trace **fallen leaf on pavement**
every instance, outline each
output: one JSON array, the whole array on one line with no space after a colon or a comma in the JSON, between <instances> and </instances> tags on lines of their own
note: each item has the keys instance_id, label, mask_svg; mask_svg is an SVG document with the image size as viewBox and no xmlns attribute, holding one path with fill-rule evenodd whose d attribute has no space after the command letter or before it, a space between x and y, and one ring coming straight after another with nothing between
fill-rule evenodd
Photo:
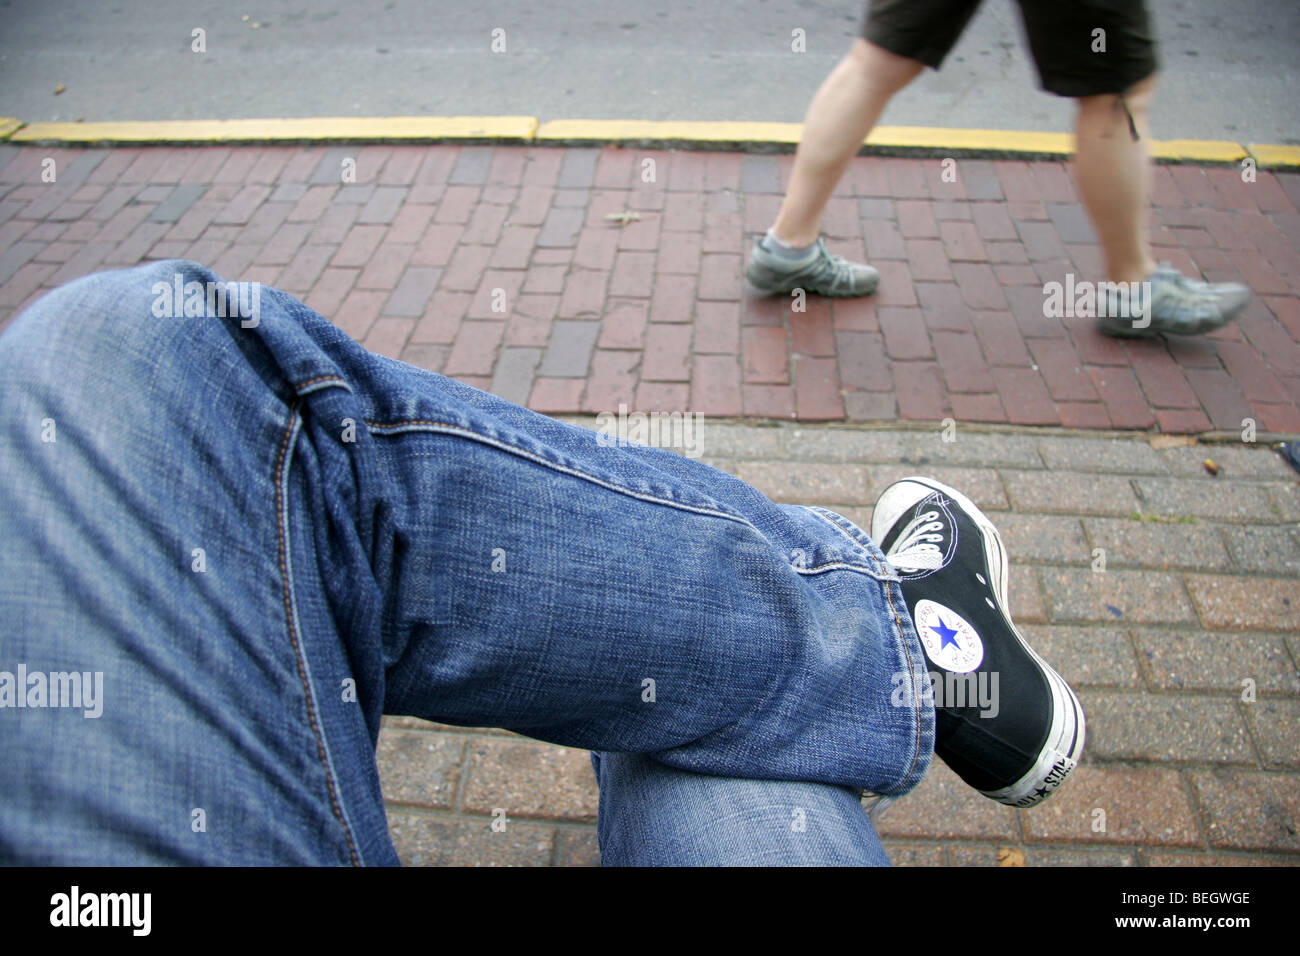
<instances>
[{"instance_id":1,"label":"fallen leaf on pavement","mask_svg":"<svg viewBox=\"0 0 1300 956\"><path fill-rule=\"evenodd\" d=\"M1013 847L1002 847L998 849L996 858L1000 867L1024 867L1025 863L1025 857L1022 851Z\"/></svg>"}]
</instances>

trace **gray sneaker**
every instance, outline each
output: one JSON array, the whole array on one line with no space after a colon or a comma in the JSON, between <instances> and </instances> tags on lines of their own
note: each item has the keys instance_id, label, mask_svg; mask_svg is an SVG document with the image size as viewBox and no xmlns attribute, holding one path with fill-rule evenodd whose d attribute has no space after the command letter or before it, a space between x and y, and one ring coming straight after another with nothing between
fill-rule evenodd
<instances>
[{"instance_id":1,"label":"gray sneaker","mask_svg":"<svg viewBox=\"0 0 1300 956\"><path fill-rule=\"evenodd\" d=\"M765 247L761 238L754 246L747 269L747 276L751 284L764 293L772 294L787 293L800 288L808 292L830 297L855 297L869 295L876 290L879 280L879 272L868 265L850 262L843 258L829 253L820 237L815 244L814 255L807 261L793 263L778 256Z\"/></svg>"},{"instance_id":2,"label":"gray sneaker","mask_svg":"<svg viewBox=\"0 0 1300 956\"><path fill-rule=\"evenodd\" d=\"M1202 334L1224 326L1238 316L1250 302L1251 292L1247 287L1234 283L1211 284L1185 277L1169 264L1163 263L1142 283L1100 283L1097 301L1099 331L1117 337L1152 337L1159 333L1179 335Z\"/></svg>"}]
</instances>

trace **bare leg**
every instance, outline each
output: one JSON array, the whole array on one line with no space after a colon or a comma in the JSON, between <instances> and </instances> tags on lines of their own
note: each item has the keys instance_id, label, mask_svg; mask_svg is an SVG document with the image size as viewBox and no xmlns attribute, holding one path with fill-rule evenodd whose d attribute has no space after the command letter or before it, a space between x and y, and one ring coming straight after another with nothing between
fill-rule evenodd
<instances>
[{"instance_id":1,"label":"bare leg","mask_svg":"<svg viewBox=\"0 0 1300 956\"><path fill-rule=\"evenodd\" d=\"M1114 94L1079 98L1078 102L1076 174L1082 198L1103 245L1108 280L1115 282L1137 282L1146 279L1156 267L1149 243L1147 221L1151 188L1148 122L1148 105L1154 85L1154 74L1130 89L1124 98L1140 138L1134 141L1120 98Z\"/></svg>"},{"instance_id":2,"label":"bare leg","mask_svg":"<svg viewBox=\"0 0 1300 956\"><path fill-rule=\"evenodd\" d=\"M818 239L821 215L837 183L895 92L903 88L925 68L921 62L896 55L860 38L818 89L807 113L788 190L772 229L777 238L792 246L807 246Z\"/></svg>"},{"instance_id":3,"label":"bare leg","mask_svg":"<svg viewBox=\"0 0 1300 956\"><path fill-rule=\"evenodd\" d=\"M1076 174L1082 196L1103 246L1108 280L1113 283L1149 283L1149 301L1143 323L1132 320L1142 315L1131 311L1120 298L1104 306L1099 299L1099 322L1102 332L1123 337L1146 336L1162 333L1185 335L1212 331L1237 317L1250 301L1250 290L1237 283L1206 284L1185 279L1174 270L1159 271L1151 249L1148 230L1151 177L1147 112L1155 81L1153 74L1129 89L1122 100L1114 94L1079 98L1078 103ZM1123 105L1127 105L1139 137L1134 140Z\"/></svg>"}]
</instances>

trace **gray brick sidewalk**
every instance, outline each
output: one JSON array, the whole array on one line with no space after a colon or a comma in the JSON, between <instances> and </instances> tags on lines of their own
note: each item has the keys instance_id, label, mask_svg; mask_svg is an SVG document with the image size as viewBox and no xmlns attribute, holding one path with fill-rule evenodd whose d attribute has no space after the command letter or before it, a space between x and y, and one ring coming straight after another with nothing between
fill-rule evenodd
<instances>
[{"instance_id":1,"label":"gray brick sidewalk","mask_svg":"<svg viewBox=\"0 0 1300 956\"><path fill-rule=\"evenodd\" d=\"M868 527L873 501L890 481L907 474L928 473L969 494L1000 528L1011 556L1010 597L1013 615L1029 639L1078 691L1088 715L1089 744L1075 776L1045 804L1027 811L1002 807L971 791L939 761L916 792L884 811L878 828L896 865L996 865L999 857L1023 855L1026 865L1297 865L1300 853L1300 480L1270 447L1246 444L1154 447L1148 436L1081 436L960 426L948 443L939 428L753 425L709 421L701 436L705 460L758 486L774 500L825 505ZM386 721L378 754L393 840L407 864L588 865L599 861L595 830L597 791L587 754L497 731L445 727L398 717ZM506 811L505 828L490 828L497 808ZM1217 477L1204 468L1206 457L1219 464Z\"/></svg>"}]
</instances>

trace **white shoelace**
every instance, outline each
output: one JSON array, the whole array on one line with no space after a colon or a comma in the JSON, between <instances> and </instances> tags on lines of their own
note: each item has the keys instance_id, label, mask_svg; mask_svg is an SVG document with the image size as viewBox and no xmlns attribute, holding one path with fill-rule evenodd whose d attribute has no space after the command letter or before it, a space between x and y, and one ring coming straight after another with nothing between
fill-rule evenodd
<instances>
[{"instance_id":1,"label":"white shoelace","mask_svg":"<svg viewBox=\"0 0 1300 956\"><path fill-rule=\"evenodd\" d=\"M928 511L915 516L900 534L887 555L889 562L898 569L910 571L939 569L942 565L943 555L939 547L945 539L941 533L944 527L937 511Z\"/></svg>"}]
</instances>

